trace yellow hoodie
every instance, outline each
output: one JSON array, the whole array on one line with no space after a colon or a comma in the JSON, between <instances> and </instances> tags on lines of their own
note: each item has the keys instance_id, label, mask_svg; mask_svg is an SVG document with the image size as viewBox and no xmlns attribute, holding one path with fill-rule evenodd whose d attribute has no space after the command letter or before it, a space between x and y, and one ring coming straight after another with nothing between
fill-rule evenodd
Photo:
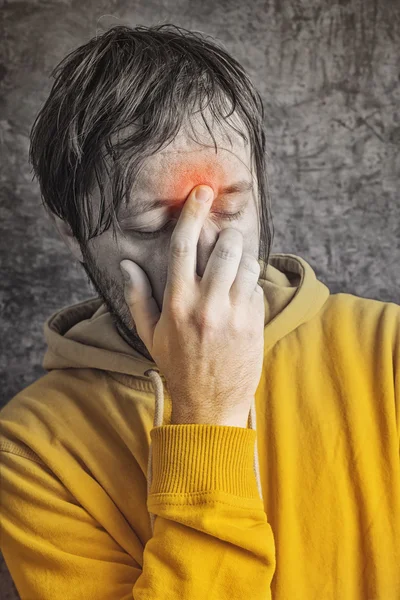
<instances>
[{"instance_id":1,"label":"yellow hoodie","mask_svg":"<svg viewBox=\"0 0 400 600\"><path fill-rule=\"evenodd\" d=\"M13 397L0 412L1 524L1 550L22 600L400 600L400 306L342 293L332 295L305 260L292 254L271 254L266 280L260 278L265 300L265 344L263 369L247 428L210 425L169 425L172 403L161 372L121 338L99 297L60 310L46 321L44 331L48 347L42 364L48 373Z\"/></svg>"}]
</instances>

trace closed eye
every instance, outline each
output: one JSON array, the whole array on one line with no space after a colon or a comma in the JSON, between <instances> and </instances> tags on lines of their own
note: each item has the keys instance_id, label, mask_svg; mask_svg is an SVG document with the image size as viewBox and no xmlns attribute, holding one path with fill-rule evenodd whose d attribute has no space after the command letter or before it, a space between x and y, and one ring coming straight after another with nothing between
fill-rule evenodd
<instances>
[{"instance_id":1,"label":"closed eye","mask_svg":"<svg viewBox=\"0 0 400 600\"><path fill-rule=\"evenodd\" d=\"M172 222L168 221L162 228L154 231L148 231L150 232L135 230L134 229L130 230L134 233L134 235L140 238L153 239L165 232L170 228ZM219 213L217 212L211 213L220 217L225 220L231 221L239 219L244 213L246 206L239 211L235 213Z\"/></svg>"}]
</instances>

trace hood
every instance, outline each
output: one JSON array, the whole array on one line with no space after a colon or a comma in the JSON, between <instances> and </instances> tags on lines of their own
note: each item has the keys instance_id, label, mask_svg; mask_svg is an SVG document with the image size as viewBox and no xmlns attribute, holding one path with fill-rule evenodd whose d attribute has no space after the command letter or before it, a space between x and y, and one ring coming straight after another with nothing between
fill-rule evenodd
<instances>
[{"instance_id":1,"label":"hood","mask_svg":"<svg viewBox=\"0 0 400 600\"><path fill-rule=\"evenodd\" d=\"M119 333L106 306L98 296L74 305L63 307L47 319L44 325L44 334L48 346L42 365L45 370L76 368L90 368L113 372L113 377L128 385L132 377L151 378L155 392L155 405L154 428L162 424L164 400L163 394L165 378L159 371L155 362L150 361L127 343ZM264 355L278 341L317 314L330 295L329 289L316 276L310 265L301 257L291 254L270 254L265 279L260 277L258 283L264 290L265 317L264 324ZM254 469L261 498L262 498L257 449L257 441L255 446ZM249 415L248 426L252 429L256 429L255 403L254 399ZM148 492L152 481L152 455L150 446L148 469ZM154 518L151 514L152 529L154 524ZM263 267L263 260L258 261Z\"/></svg>"}]
</instances>

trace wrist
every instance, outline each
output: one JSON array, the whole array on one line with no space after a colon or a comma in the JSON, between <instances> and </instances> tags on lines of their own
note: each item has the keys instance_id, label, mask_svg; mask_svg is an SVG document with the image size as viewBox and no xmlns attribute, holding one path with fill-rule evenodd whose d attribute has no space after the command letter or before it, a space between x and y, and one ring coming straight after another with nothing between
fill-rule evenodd
<instances>
[{"instance_id":1,"label":"wrist","mask_svg":"<svg viewBox=\"0 0 400 600\"><path fill-rule=\"evenodd\" d=\"M188 416L176 414L173 414L170 421L170 425L185 424L207 424L223 426L231 426L244 428L248 428L248 424L249 414L245 415L234 415L219 419L213 419L204 417Z\"/></svg>"}]
</instances>

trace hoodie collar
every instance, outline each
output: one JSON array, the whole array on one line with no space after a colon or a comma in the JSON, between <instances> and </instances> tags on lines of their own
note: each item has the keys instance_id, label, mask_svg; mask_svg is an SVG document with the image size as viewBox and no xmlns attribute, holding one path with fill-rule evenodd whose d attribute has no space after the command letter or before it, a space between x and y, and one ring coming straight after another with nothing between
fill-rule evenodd
<instances>
[{"instance_id":1,"label":"hoodie collar","mask_svg":"<svg viewBox=\"0 0 400 600\"><path fill-rule=\"evenodd\" d=\"M44 332L48 347L42 363L45 370L72 368L93 368L107 371L114 377L122 381L127 385L137 388L137 378L142 379L143 385L147 380L148 390L153 388L145 371L151 368L157 368L156 363L149 360L135 349L120 335L106 306L100 297L94 297L74 305L63 307L45 321ZM304 259L292 254L271 254L265 277L258 280L264 291L265 317L265 351L271 348L275 343L318 312L329 295L329 290L322 282L318 281L312 268Z\"/></svg>"}]
</instances>

